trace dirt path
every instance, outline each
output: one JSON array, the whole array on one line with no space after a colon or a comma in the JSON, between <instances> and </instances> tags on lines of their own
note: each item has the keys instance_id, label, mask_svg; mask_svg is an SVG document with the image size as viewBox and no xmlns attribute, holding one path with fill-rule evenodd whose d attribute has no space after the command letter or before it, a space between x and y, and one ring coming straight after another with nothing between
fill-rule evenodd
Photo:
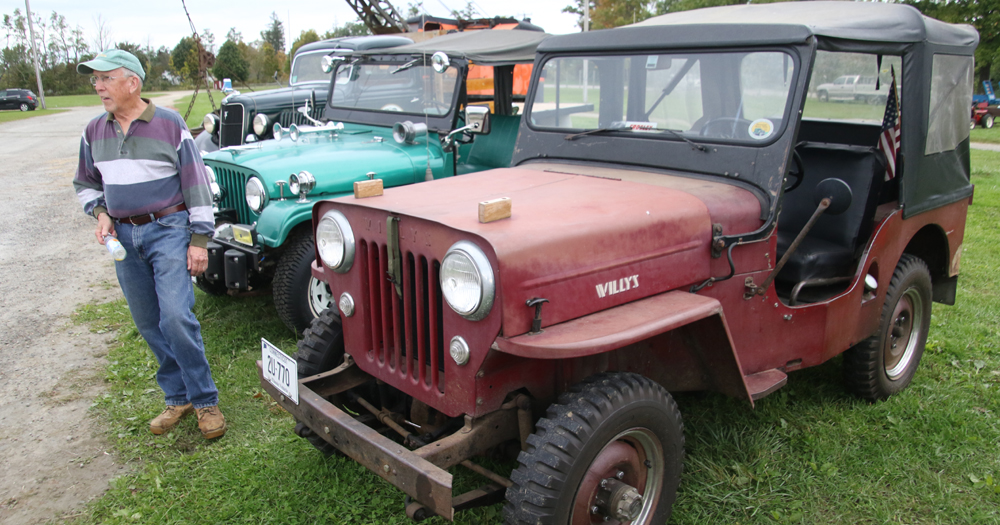
<instances>
[{"instance_id":1,"label":"dirt path","mask_svg":"<svg viewBox=\"0 0 1000 525\"><path fill-rule=\"evenodd\" d=\"M104 393L103 379L109 334L93 334L85 327L74 326L69 317L80 304L107 301L121 296L111 258L93 238L95 222L83 214L71 184L77 161L80 135L86 122L101 112L98 106L0 124L0 184L7 198L4 227L0 229L0 440L0 524L37 524L81 513L86 502L101 495L112 478L124 472L127 467L118 463L103 437L100 423L87 411L95 398ZM164 107L187 93L173 93L153 100Z\"/></svg>"}]
</instances>

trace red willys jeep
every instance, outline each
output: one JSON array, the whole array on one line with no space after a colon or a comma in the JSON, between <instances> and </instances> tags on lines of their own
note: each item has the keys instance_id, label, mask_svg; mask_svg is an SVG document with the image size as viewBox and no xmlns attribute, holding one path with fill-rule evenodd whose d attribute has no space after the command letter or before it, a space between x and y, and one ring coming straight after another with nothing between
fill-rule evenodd
<instances>
[{"instance_id":1,"label":"red willys jeep","mask_svg":"<svg viewBox=\"0 0 1000 525\"><path fill-rule=\"evenodd\" d=\"M684 458L683 424L670 392L707 390L754 402L784 386L790 371L817 365L843 353L847 388L874 402L900 392L912 381L927 338L932 302L954 304L970 186L968 125L976 31L924 17L910 6L878 3L812 2L722 7L665 15L623 28L549 38L540 44L511 167L379 192L362 188L351 197L317 203L313 210L318 261L312 275L328 283L340 301L308 329L295 357L300 378L275 387L270 358L263 365L262 384L299 422L296 431L319 448L351 457L413 498L406 512L415 519L433 513L452 520L456 511L505 499L507 523L604 523L662 524L670 517ZM809 86L860 71L890 83L886 106L834 105L811 97ZM514 443L520 452L509 478L472 462L477 455ZM461 464L487 478L484 487L453 496L450 468ZM490 123L469 114L471 132L487 132Z\"/></svg>"}]
</instances>

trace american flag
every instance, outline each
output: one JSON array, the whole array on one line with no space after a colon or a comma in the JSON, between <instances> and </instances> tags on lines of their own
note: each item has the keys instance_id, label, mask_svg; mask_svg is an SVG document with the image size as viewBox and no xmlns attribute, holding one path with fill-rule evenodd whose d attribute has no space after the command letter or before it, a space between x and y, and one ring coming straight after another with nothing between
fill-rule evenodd
<instances>
[{"instance_id":1,"label":"american flag","mask_svg":"<svg viewBox=\"0 0 1000 525\"><path fill-rule=\"evenodd\" d=\"M897 156L900 148L900 117L897 92L896 80L894 69L890 69L892 77L884 115L878 147L885 155L888 163L886 171L885 180L892 180L896 175Z\"/></svg>"}]
</instances>

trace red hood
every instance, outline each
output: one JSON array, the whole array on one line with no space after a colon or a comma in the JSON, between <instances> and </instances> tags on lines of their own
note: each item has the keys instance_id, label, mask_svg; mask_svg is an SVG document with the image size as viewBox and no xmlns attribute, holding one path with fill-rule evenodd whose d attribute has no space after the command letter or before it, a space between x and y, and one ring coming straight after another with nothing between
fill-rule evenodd
<instances>
[{"instance_id":1,"label":"red hood","mask_svg":"<svg viewBox=\"0 0 1000 525\"><path fill-rule=\"evenodd\" d=\"M737 222L759 225L759 202L748 192L728 185L664 175L608 170L562 165L533 165L526 167L496 170L387 190L384 196L360 200L345 198L340 202L379 209L435 223L478 237L477 244L495 261L504 335L509 337L529 331L534 310L524 305L527 300L541 297L551 302L543 307L543 327L655 294L700 282L710 277L711 245L713 216L706 201ZM502 197L511 198L512 217L487 224L478 222L478 203ZM437 246L441 258L448 246ZM735 220L750 214L750 219Z\"/></svg>"}]
</instances>

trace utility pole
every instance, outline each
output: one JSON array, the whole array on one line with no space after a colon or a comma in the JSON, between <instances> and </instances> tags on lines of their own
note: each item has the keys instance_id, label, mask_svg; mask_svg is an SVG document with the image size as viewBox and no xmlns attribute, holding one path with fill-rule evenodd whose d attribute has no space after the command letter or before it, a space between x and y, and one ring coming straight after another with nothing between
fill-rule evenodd
<instances>
[{"instance_id":1,"label":"utility pole","mask_svg":"<svg viewBox=\"0 0 1000 525\"><path fill-rule=\"evenodd\" d=\"M25 0L27 19L28 17L29 33L31 41L31 48L38 89L38 94L41 104L42 109L46 109L45 98L42 82L37 54L35 38L33 27L32 15L29 0Z\"/></svg>"},{"instance_id":2,"label":"utility pole","mask_svg":"<svg viewBox=\"0 0 1000 525\"><path fill-rule=\"evenodd\" d=\"M589 61L584 58L583 71L583 102L585 105L588 101L588 87L589 65ZM584 0L584 5L583 32L589 32L590 14L590 7L589 9L590 0Z\"/></svg>"}]
</instances>

